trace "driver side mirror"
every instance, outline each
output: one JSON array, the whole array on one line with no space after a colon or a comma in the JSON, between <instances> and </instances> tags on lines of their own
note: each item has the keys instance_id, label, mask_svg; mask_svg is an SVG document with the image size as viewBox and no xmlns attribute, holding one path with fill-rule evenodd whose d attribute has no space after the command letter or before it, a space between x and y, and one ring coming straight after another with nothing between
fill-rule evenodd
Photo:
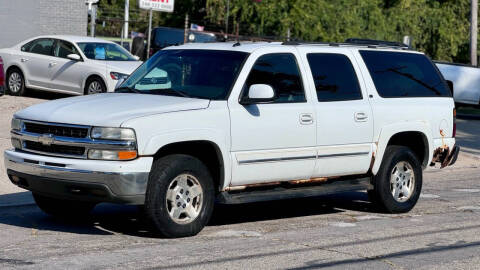
<instances>
[{"instance_id":1,"label":"driver side mirror","mask_svg":"<svg viewBox=\"0 0 480 270\"><path fill-rule=\"evenodd\" d=\"M67 58L71 60L77 61L81 61L81 59L80 55L76 54L70 54L66 56L68 57Z\"/></svg>"},{"instance_id":2,"label":"driver side mirror","mask_svg":"<svg viewBox=\"0 0 480 270\"><path fill-rule=\"evenodd\" d=\"M255 84L250 86L248 90L248 95L240 100L240 104L245 105L255 104L260 103L269 103L274 101L276 97L275 92L271 86L266 84Z\"/></svg>"}]
</instances>

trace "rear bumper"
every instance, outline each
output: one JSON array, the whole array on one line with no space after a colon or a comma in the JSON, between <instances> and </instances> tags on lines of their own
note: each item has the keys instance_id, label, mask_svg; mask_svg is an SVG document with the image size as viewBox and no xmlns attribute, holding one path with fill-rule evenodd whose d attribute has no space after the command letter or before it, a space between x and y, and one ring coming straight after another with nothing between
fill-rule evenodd
<instances>
[{"instance_id":1,"label":"rear bumper","mask_svg":"<svg viewBox=\"0 0 480 270\"><path fill-rule=\"evenodd\" d=\"M4 154L7 173L13 184L31 191L54 197L84 201L107 202L134 204L143 204L145 195L152 158L146 157L132 161L122 162L94 161L96 168L86 169L91 161L49 157L30 154L7 149ZM132 170L128 167L133 167L141 170ZM100 165L104 170L98 170ZM140 166L135 166L137 162Z\"/></svg>"}]
</instances>

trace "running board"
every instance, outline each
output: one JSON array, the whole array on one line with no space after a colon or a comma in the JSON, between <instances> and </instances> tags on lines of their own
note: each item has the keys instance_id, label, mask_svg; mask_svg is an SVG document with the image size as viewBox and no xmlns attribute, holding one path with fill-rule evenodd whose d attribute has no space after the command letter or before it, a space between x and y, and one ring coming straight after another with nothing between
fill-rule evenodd
<instances>
[{"instance_id":1,"label":"running board","mask_svg":"<svg viewBox=\"0 0 480 270\"><path fill-rule=\"evenodd\" d=\"M340 180L313 186L295 187L291 187L275 186L269 189L250 190L229 192L228 191L224 191L219 194L216 199L216 203L227 204L237 204L257 202L298 198L313 197L337 193L372 189L373 187L370 181L370 177L362 178L350 180Z\"/></svg>"}]
</instances>

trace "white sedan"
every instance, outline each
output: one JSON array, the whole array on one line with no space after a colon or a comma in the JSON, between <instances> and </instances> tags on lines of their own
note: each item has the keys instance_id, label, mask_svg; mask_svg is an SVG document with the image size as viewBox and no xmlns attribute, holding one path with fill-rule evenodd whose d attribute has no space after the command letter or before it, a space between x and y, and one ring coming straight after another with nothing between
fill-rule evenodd
<instances>
[{"instance_id":1,"label":"white sedan","mask_svg":"<svg viewBox=\"0 0 480 270\"><path fill-rule=\"evenodd\" d=\"M112 42L96 38L73 36L43 36L27 40L11 48L0 49L0 56L3 60L6 77L6 91L12 95L23 95L27 88L79 95L114 91L116 85L119 80L129 76L142 62L122 47Z\"/></svg>"}]
</instances>

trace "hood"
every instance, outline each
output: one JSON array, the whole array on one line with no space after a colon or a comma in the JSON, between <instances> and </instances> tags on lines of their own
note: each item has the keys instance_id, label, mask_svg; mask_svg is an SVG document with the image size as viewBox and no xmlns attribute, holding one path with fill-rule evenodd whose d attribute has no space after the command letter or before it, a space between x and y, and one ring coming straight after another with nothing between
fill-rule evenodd
<instances>
[{"instance_id":1,"label":"hood","mask_svg":"<svg viewBox=\"0 0 480 270\"><path fill-rule=\"evenodd\" d=\"M138 68L142 63L141 61L106 61L106 65L109 70L111 71L118 72L130 75L130 74Z\"/></svg>"},{"instance_id":2,"label":"hood","mask_svg":"<svg viewBox=\"0 0 480 270\"><path fill-rule=\"evenodd\" d=\"M210 101L208 100L169 96L127 93L106 93L93 95L75 97L60 99L31 106L16 113L15 116L22 119L50 122L69 124L118 127L125 121L134 118L150 115L170 112L190 110L195 110L208 108Z\"/></svg>"}]
</instances>

